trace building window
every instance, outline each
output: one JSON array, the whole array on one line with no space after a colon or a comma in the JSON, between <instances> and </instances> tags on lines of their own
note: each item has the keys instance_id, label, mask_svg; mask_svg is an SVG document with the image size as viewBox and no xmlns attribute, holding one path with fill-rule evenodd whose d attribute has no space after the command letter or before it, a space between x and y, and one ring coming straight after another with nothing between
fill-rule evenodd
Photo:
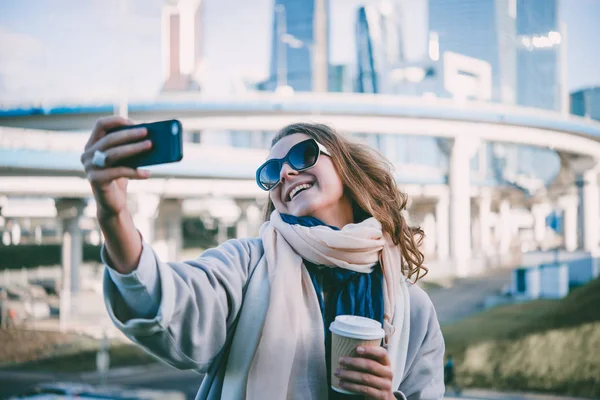
<instances>
[{"instance_id":1,"label":"building window","mask_svg":"<svg viewBox=\"0 0 600 400\"><path fill-rule=\"evenodd\" d=\"M201 143L201 132L193 131L191 132L185 132L184 137L184 141L190 143L197 143L197 144Z\"/></svg>"},{"instance_id":2,"label":"building window","mask_svg":"<svg viewBox=\"0 0 600 400\"><path fill-rule=\"evenodd\" d=\"M251 132L245 131L231 131L230 134L231 143L230 143L232 147L244 148L248 148L252 147Z\"/></svg>"}]
</instances>

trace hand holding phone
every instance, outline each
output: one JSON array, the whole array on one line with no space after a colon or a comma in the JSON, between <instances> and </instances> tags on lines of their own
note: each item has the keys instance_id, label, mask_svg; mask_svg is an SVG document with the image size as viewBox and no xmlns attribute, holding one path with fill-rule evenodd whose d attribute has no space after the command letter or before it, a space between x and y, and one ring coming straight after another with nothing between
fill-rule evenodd
<instances>
[{"instance_id":1,"label":"hand holding phone","mask_svg":"<svg viewBox=\"0 0 600 400\"><path fill-rule=\"evenodd\" d=\"M111 218L126 211L127 183L128 179L147 180L151 172L138 167L178 161L182 159L182 132L181 123L175 120L163 121L147 124L133 125L131 121L117 116L110 116L98 120L85 147L85 151L81 156L81 161L96 199L98 214Z\"/></svg>"},{"instance_id":2,"label":"hand holding phone","mask_svg":"<svg viewBox=\"0 0 600 400\"><path fill-rule=\"evenodd\" d=\"M132 156L119 161L114 165L135 168L145 166L163 164L181 161L183 157L183 131L181 122L177 120L166 120L157 122L126 126L121 126L107 130L106 133L109 134L124 130L133 130L139 128L145 128L147 131L147 135L139 140L150 140L152 144L151 148L147 151Z\"/></svg>"}]
</instances>

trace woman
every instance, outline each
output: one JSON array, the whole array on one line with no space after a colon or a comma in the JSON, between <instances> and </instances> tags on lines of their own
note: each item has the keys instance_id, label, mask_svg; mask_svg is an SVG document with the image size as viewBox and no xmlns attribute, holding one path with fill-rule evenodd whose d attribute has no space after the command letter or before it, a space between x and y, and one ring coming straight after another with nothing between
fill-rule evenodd
<instances>
[{"instance_id":1,"label":"woman","mask_svg":"<svg viewBox=\"0 0 600 400\"><path fill-rule=\"evenodd\" d=\"M331 399L345 396L331 390L328 371L330 367L329 325L336 315L353 314L379 320L387 333L381 347L357 349L356 356L340 360L342 368L334 372L344 388L374 399L442 399L444 343L434 309L428 295L406 278L419 276L424 258L418 249L423 232L408 226L402 214L407 198L397 189L389 164L364 146L349 142L325 125L296 124L283 128L274 139L268 160L256 171L257 184L269 193L267 221L262 227L259 238L241 238L228 241L203 253L196 261L163 263L138 233L126 206L127 179L148 179L149 172L114 166L115 162L150 149L144 130L126 130L106 136L107 129L132 123L117 116L99 120L81 157L96 198L99 222L106 240L101 256L107 266L104 281L106 307L115 325L136 343L174 367L207 373L198 392L197 399ZM92 160L99 151L105 163L101 169Z\"/></svg>"}]
</instances>

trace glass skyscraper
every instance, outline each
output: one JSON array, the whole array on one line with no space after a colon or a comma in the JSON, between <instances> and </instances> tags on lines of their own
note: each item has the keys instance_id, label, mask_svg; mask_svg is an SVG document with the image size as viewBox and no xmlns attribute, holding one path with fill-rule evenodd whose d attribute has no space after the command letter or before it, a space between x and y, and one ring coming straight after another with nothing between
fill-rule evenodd
<instances>
[{"instance_id":1,"label":"glass skyscraper","mask_svg":"<svg viewBox=\"0 0 600 400\"><path fill-rule=\"evenodd\" d=\"M516 12L516 5L514 0L429 0L429 30L438 34L440 55L447 51L453 52L485 61L490 64L492 71L492 101L511 103L515 102L516 70L516 28L515 24Z\"/></svg>"},{"instance_id":2,"label":"glass skyscraper","mask_svg":"<svg viewBox=\"0 0 600 400\"><path fill-rule=\"evenodd\" d=\"M297 91L313 91L313 64L315 37L315 9L318 1L324 1L326 10L328 7L328 0L274 0L271 57L269 78L258 86L264 90L274 90L279 86L286 85ZM325 29L328 33L328 16L326 16ZM329 64L329 58L327 54L327 67Z\"/></svg>"},{"instance_id":3,"label":"glass skyscraper","mask_svg":"<svg viewBox=\"0 0 600 400\"><path fill-rule=\"evenodd\" d=\"M596 120L600 121L600 87L591 87L574 92L570 94L571 104L571 113L576 115L589 117Z\"/></svg>"},{"instance_id":4,"label":"glass skyscraper","mask_svg":"<svg viewBox=\"0 0 600 400\"><path fill-rule=\"evenodd\" d=\"M517 48L517 104L524 106L555 110L559 110L561 106L560 54L559 53L562 40L559 30L557 0L517 0L517 33L518 37Z\"/></svg>"},{"instance_id":5,"label":"glass skyscraper","mask_svg":"<svg viewBox=\"0 0 600 400\"><path fill-rule=\"evenodd\" d=\"M356 91L362 93L389 93L391 89L389 82L392 68L403 60L403 49L402 38L400 30L398 10L393 1L382 2L379 6L372 5L360 7L357 14L356 25L357 77L355 87Z\"/></svg>"}]
</instances>

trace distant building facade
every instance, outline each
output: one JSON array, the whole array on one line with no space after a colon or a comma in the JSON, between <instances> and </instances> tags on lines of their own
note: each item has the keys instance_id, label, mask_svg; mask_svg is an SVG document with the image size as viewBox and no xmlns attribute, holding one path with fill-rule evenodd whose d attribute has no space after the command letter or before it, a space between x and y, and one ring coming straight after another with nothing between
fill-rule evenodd
<instances>
[{"instance_id":1,"label":"distant building facade","mask_svg":"<svg viewBox=\"0 0 600 400\"><path fill-rule=\"evenodd\" d=\"M393 69L404 60L403 40L400 27L399 9L393 1L386 1L376 5L360 6L357 12L356 27L357 72L355 86L356 92L365 93L390 93L394 91L391 82L393 76Z\"/></svg>"},{"instance_id":2,"label":"distant building facade","mask_svg":"<svg viewBox=\"0 0 600 400\"><path fill-rule=\"evenodd\" d=\"M269 77L256 87L260 90L274 91L281 86L287 86L296 91L305 92L314 90L315 58L324 55L323 65L319 66L325 69L325 80L331 72L329 68L328 33L329 20L328 9L328 0L276 0L274 5L271 53ZM320 39L322 48L316 46ZM325 34L325 38L319 36Z\"/></svg>"},{"instance_id":3,"label":"distant building facade","mask_svg":"<svg viewBox=\"0 0 600 400\"><path fill-rule=\"evenodd\" d=\"M600 121L600 86L588 88L573 92L570 96L570 108L572 114L591 118Z\"/></svg>"},{"instance_id":4,"label":"distant building facade","mask_svg":"<svg viewBox=\"0 0 600 400\"><path fill-rule=\"evenodd\" d=\"M438 36L439 56L448 51L481 60L486 62L491 66L492 76L492 101L514 104L516 95L516 8L513 0L429 0L428 16L430 32Z\"/></svg>"},{"instance_id":5,"label":"distant building facade","mask_svg":"<svg viewBox=\"0 0 600 400\"><path fill-rule=\"evenodd\" d=\"M566 83L561 81L560 48L565 45L559 32L558 7L557 0L517 0L517 104L524 106L555 110L561 110L561 95L562 85Z\"/></svg>"},{"instance_id":6,"label":"distant building facade","mask_svg":"<svg viewBox=\"0 0 600 400\"><path fill-rule=\"evenodd\" d=\"M202 61L203 17L203 0L170 0L163 5L161 18L162 32L162 58L163 84L162 91L166 92L179 91L189 91L200 90L200 84Z\"/></svg>"}]
</instances>

